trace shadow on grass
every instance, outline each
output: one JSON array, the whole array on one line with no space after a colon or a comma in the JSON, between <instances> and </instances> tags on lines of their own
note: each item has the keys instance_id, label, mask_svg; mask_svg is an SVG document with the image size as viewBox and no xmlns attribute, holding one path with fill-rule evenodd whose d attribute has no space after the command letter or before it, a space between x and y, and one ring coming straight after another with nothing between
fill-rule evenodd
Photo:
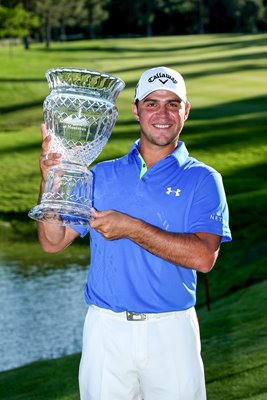
<instances>
[{"instance_id":1,"label":"shadow on grass","mask_svg":"<svg viewBox=\"0 0 267 400\"><path fill-rule=\"evenodd\" d=\"M236 101L232 101L213 105L213 106L193 108L190 114L190 120L196 120L222 118L242 115L246 116L252 113L264 112L267 118L267 109L266 105L267 101L267 95L261 95Z\"/></svg>"},{"instance_id":2,"label":"shadow on grass","mask_svg":"<svg viewBox=\"0 0 267 400\"><path fill-rule=\"evenodd\" d=\"M215 151L217 153L226 153L230 151L235 151L237 154L241 149L243 150L252 146L263 145L264 141L264 136L263 129L267 122L267 117L260 120L258 119L256 125L253 119L241 123L237 122L214 123L209 126L198 127L194 127L194 129L188 128L181 136L181 140L184 140L187 145L188 149L192 155L194 151L203 150ZM247 126L251 126L252 132L247 131Z\"/></svg>"},{"instance_id":3,"label":"shadow on grass","mask_svg":"<svg viewBox=\"0 0 267 400\"><path fill-rule=\"evenodd\" d=\"M265 70L267 68L263 65L257 65L251 61L251 55L247 54L232 56L233 55L221 57L219 54L215 57L201 58L201 64L212 64L217 65L213 68L206 68L201 71L197 72L185 73L183 75L187 82L191 79L204 77L208 76L223 75L245 71L253 73L253 71L261 70ZM156 64L152 62L133 68L116 69L113 73L118 75L121 73L137 71L141 73L147 69L160 66L159 65L158 57ZM166 66L170 68L179 69L182 67L184 68L191 65L194 65L198 62L194 61L185 61L181 58L177 56L177 61L168 62ZM260 52L256 54L253 53L253 60L266 60L266 53ZM126 88L135 88L138 80L131 80L126 82ZM228 66L218 67L219 64L228 63L237 63L233 66ZM246 61L246 64L242 64L241 61Z\"/></svg>"},{"instance_id":4,"label":"shadow on grass","mask_svg":"<svg viewBox=\"0 0 267 400\"><path fill-rule=\"evenodd\" d=\"M267 96L259 96L246 99L239 101L224 103L203 108L197 108L192 110L190 117L194 125L186 125L180 139L185 141L188 145L190 152L203 149L216 149L216 151L229 151L229 147L237 152L240 148L251 146L251 141L256 146L264 143L263 131L265 132L267 121L267 115L266 108ZM127 120L118 120L110 138L110 143L117 140L121 141L126 140L136 140L139 136L139 125L132 119ZM12 147L10 150L0 149L0 153L5 154L17 152L28 152L40 149L41 143L31 144L24 144ZM12 106L7 112L11 112L11 110L25 109L33 106L35 107L40 106L39 101L18 106ZM228 118L223 122L212 121L214 118ZM208 124L197 124L196 121L208 120ZM256 119L254 116L250 117L249 114L258 113ZM240 120L234 117L245 116L245 118ZM115 149L114 157L118 156ZM122 133L124 126L126 134ZM128 129L132 126L132 130Z\"/></svg>"},{"instance_id":5,"label":"shadow on grass","mask_svg":"<svg viewBox=\"0 0 267 400\"><path fill-rule=\"evenodd\" d=\"M67 356L63 358L54 360L38 362L33 363L26 366L9 371L0 374L0 395L1 399L5 399L14 400L18 398L28 400L62 399L77 400L79 399L78 379L78 372L80 355L74 355L72 356Z\"/></svg>"},{"instance_id":6,"label":"shadow on grass","mask_svg":"<svg viewBox=\"0 0 267 400\"><path fill-rule=\"evenodd\" d=\"M28 83L41 83L46 82L46 79L44 78L34 78L30 77L20 78L15 77L5 78L1 78L0 76L0 83L23 83L21 84Z\"/></svg>"},{"instance_id":7,"label":"shadow on grass","mask_svg":"<svg viewBox=\"0 0 267 400\"><path fill-rule=\"evenodd\" d=\"M246 194L250 192L256 191L260 191L264 188L267 192L266 176L267 166L267 161L252 166L246 167L238 167L231 174L225 173L223 174L224 183L228 196ZM242 199L239 199L239 208L242 203ZM267 197L266 199L266 207L267 205Z\"/></svg>"},{"instance_id":8,"label":"shadow on grass","mask_svg":"<svg viewBox=\"0 0 267 400\"><path fill-rule=\"evenodd\" d=\"M42 107L44 98L43 100L43 97L42 99L33 101L31 102L25 102L18 104L6 106L1 106L0 109L0 113L5 115L13 112L29 109L34 108L38 108Z\"/></svg>"},{"instance_id":9,"label":"shadow on grass","mask_svg":"<svg viewBox=\"0 0 267 400\"><path fill-rule=\"evenodd\" d=\"M228 35L224 36L218 36L218 41L201 43L194 45L185 45L182 43L177 46L175 43L173 46L166 46L166 42L161 43L163 37L159 37L159 41L156 43L156 37L153 38L156 44L155 48L150 40L143 46L138 46L138 41L136 41L136 46L121 46L119 41L117 41L117 46L114 46L114 42L118 38L114 38L114 40L110 46L102 45L101 38L99 44L90 44L83 46L79 45L73 46L62 46L48 49L42 48L35 48L34 51L41 52L99 52L103 52L120 53L124 52L137 53L146 53L163 52L165 53L175 51L184 51L202 49L208 49L221 47L225 47L228 49L237 49L255 46L267 46L267 39L259 37L251 40L246 40L245 36L233 35L233 40L223 40L232 36ZM169 40L168 36L165 40ZM173 41L175 37L171 37ZM177 36L177 41L180 39Z\"/></svg>"}]
</instances>

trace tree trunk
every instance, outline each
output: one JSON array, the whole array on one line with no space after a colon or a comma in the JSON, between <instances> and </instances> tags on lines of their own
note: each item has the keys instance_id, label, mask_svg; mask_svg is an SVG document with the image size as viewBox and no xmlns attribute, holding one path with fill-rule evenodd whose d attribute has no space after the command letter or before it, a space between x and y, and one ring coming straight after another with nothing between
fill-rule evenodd
<instances>
[{"instance_id":1,"label":"tree trunk","mask_svg":"<svg viewBox=\"0 0 267 400\"><path fill-rule=\"evenodd\" d=\"M151 37L152 35L152 24L149 22L147 22L146 27L146 35L147 37Z\"/></svg>"},{"instance_id":2,"label":"tree trunk","mask_svg":"<svg viewBox=\"0 0 267 400\"><path fill-rule=\"evenodd\" d=\"M51 38L51 28L49 20L49 18L47 18L45 24L45 43L47 50L50 46Z\"/></svg>"},{"instance_id":3,"label":"tree trunk","mask_svg":"<svg viewBox=\"0 0 267 400\"><path fill-rule=\"evenodd\" d=\"M30 48L29 38L27 35L23 37L23 41L24 49L27 50Z\"/></svg>"}]
</instances>

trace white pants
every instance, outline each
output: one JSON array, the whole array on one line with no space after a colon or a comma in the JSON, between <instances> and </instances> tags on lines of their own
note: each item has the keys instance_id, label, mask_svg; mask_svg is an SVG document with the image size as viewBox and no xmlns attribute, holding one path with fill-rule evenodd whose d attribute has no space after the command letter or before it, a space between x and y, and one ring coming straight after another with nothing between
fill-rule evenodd
<instances>
[{"instance_id":1,"label":"white pants","mask_svg":"<svg viewBox=\"0 0 267 400\"><path fill-rule=\"evenodd\" d=\"M80 395L82 400L206 400L203 365L200 353L200 345L199 328L196 313L194 308L184 311L162 314L148 314L148 319L144 321L128 321L125 313L118 313L90 306L85 320L83 338L83 348L79 374Z\"/></svg>"}]
</instances>

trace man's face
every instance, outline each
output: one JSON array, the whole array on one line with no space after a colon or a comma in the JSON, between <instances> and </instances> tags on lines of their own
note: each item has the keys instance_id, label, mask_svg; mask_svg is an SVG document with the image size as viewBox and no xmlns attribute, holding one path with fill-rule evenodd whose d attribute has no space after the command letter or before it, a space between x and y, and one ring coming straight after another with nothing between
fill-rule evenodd
<instances>
[{"instance_id":1,"label":"man's face","mask_svg":"<svg viewBox=\"0 0 267 400\"><path fill-rule=\"evenodd\" d=\"M164 146L173 145L174 147L178 144L179 135L188 116L190 107L189 102L185 103L180 100L177 95L169 91L163 90L158 90L153 92L139 102L137 107L134 103L133 106L133 111L135 119L140 123L141 141L158 146Z\"/></svg>"}]
</instances>

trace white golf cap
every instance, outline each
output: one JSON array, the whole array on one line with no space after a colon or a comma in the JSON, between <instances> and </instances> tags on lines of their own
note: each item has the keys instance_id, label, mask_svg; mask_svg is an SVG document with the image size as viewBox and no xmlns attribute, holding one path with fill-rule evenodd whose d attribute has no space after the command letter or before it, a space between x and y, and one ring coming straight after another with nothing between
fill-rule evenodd
<instances>
[{"instance_id":1,"label":"white golf cap","mask_svg":"<svg viewBox=\"0 0 267 400\"><path fill-rule=\"evenodd\" d=\"M162 66L147 70L142 74L136 87L135 94L135 101L144 99L148 95L152 92L158 90L165 90L170 91L176 94L181 100L185 102L187 101L186 88L184 80L182 76L176 71L167 67Z\"/></svg>"}]
</instances>

